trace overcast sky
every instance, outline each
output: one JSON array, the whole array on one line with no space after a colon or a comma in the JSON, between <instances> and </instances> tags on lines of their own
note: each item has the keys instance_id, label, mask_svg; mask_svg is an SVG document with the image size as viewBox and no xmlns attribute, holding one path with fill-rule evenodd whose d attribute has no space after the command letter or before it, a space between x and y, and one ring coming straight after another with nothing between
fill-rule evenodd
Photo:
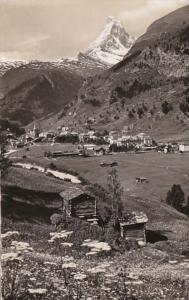
<instances>
[{"instance_id":1,"label":"overcast sky","mask_svg":"<svg viewBox=\"0 0 189 300\"><path fill-rule=\"evenodd\" d=\"M170 12L189 3L189 0L0 0L0 58L11 59L40 59L45 60L66 57L76 56L79 51L84 51L93 40L97 37L105 23L108 16L113 16L121 21L127 32L133 35L138 36L144 33L146 29L153 21Z\"/></svg>"}]
</instances>

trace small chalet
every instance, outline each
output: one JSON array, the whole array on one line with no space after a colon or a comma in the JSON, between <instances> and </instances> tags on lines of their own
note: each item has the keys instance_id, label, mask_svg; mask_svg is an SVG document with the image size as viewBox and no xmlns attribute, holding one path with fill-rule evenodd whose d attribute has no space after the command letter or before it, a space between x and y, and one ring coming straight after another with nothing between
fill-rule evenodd
<instances>
[{"instance_id":1,"label":"small chalet","mask_svg":"<svg viewBox=\"0 0 189 300\"><path fill-rule=\"evenodd\" d=\"M108 154L109 150L109 145L108 147L106 146L98 146L94 144L84 144L82 147L81 145L82 149L81 148L80 153L86 156L101 156L107 154Z\"/></svg>"},{"instance_id":2,"label":"small chalet","mask_svg":"<svg viewBox=\"0 0 189 300\"><path fill-rule=\"evenodd\" d=\"M146 244L146 224L148 221L147 215L143 212L134 212L127 214L123 219L119 219L120 228L121 232L121 237L125 238L127 240L135 240L140 243Z\"/></svg>"},{"instance_id":3,"label":"small chalet","mask_svg":"<svg viewBox=\"0 0 189 300\"><path fill-rule=\"evenodd\" d=\"M179 151L180 153L189 152L189 145L186 145L182 144L180 145L179 146Z\"/></svg>"},{"instance_id":4,"label":"small chalet","mask_svg":"<svg viewBox=\"0 0 189 300\"><path fill-rule=\"evenodd\" d=\"M63 201L63 208L68 216L76 217L89 220L93 220L96 218L97 210L96 203L96 199L89 193L87 193L76 187L68 187L65 191L61 192L60 195L62 197Z\"/></svg>"},{"instance_id":5,"label":"small chalet","mask_svg":"<svg viewBox=\"0 0 189 300\"><path fill-rule=\"evenodd\" d=\"M95 147L95 155L97 156L101 156L106 154L107 153L107 149L104 147Z\"/></svg>"}]
</instances>

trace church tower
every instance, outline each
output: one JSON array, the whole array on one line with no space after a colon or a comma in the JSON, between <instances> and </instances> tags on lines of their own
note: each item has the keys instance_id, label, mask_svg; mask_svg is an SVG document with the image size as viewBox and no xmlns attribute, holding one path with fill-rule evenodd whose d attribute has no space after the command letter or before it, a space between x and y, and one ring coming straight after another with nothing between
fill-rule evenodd
<instances>
[{"instance_id":1,"label":"church tower","mask_svg":"<svg viewBox=\"0 0 189 300\"><path fill-rule=\"evenodd\" d=\"M36 125L36 123L34 120L33 133L33 137L35 138L39 137L39 130Z\"/></svg>"}]
</instances>

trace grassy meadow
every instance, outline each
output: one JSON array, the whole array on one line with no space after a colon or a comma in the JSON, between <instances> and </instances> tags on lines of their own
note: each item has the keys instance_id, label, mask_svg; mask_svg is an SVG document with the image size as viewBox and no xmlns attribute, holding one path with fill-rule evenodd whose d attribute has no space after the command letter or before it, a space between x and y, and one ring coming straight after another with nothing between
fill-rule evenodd
<instances>
[{"instance_id":1,"label":"grassy meadow","mask_svg":"<svg viewBox=\"0 0 189 300\"><path fill-rule=\"evenodd\" d=\"M189 194L189 154L184 154L182 155L178 153L165 155L165 154L155 152L145 153L120 153L98 157L90 157L86 158L82 157L62 157L54 159L48 159L44 157L44 151L66 151L75 149L78 147L74 145L57 144L53 146L48 145L36 146L32 146L29 151L24 150L24 149L11 155L15 161L30 162L35 163L42 166L47 167L53 162L60 171L67 170L71 172L75 172L83 178L93 184L97 183L107 189L107 178L111 168L109 167L101 167L100 165L101 161L110 162L116 161L118 164L117 168L120 181L124 191L124 196L123 200L128 208L138 210L142 209L147 212L152 219L166 218L167 214L172 214L171 211L164 203L165 198L168 191L173 184L180 184L187 198ZM136 177L146 177L150 183L142 184L137 184L135 180ZM23 155L27 155L25 159L22 159ZM179 219L180 213L176 213Z\"/></svg>"},{"instance_id":2,"label":"grassy meadow","mask_svg":"<svg viewBox=\"0 0 189 300\"><path fill-rule=\"evenodd\" d=\"M70 300L74 299L93 300L175 300L189 300L189 221L187 217L165 204L163 200L167 192L175 182L181 185L187 197L189 193L189 174L188 163L189 155L172 154L168 155L154 152L137 154L131 153L121 153L98 157L62 157L55 159L48 159L44 157L44 151L69 151L77 149L77 146L56 144L52 146L48 145L31 146L29 150L23 149L9 155L13 162L28 162L48 168L52 162L59 171L75 172L91 184L98 183L107 189L107 177L111 167L100 167L101 161L110 162L116 161L120 182L124 189L124 205L129 210L141 210L147 213L149 220L147 227L147 237L158 236L156 241L148 240L146 247L139 247L134 244L124 243L117 249L112 239L108 239L108 234L103 232L99 227L89 225L80 220L71 220L57 228L39 218L13 220L7 216L2 219L2 232L6 234L3 240L3 290L7 296L11 293L11 282L17 283L13 293L15 299ZM36 171L15 167L11 167L7 178L4 184L23 188L30 191L31 195L23 199L32 202L33 192L37 191L49 193L57 193L71 184ZM100 243L107 243L111 246L111 250L89 251L86 241L94 243L99 247ZM150 183L142 184L136 184L135 177L147 177ZM45 200L35 195L35 203ZM58 229L59 238L53 239ZM47 198L50 205L55 200ZM15 271L16 270L16 281L14 281ZM63 235L60 236L63 229Z\"/></svg>"},{"instance_id":3,"label":"grassy meadow","mask_svg":"<svg viewBox=\"0 0 189 300\"><path fill-rule=\"evenodd\" d=\"M73 231L70 231L70 227L63 231L59 231L59 238L53 239L56 234L54 227L42 225L17 223L11 223L11 220L3 219L3 227L5 234L3 237L3 271L2 290L5 295L13 294L14 299L33 299L50 300L54 299L61 300L75 299L108 300L153 300L173 300L179 299L188 300L189 282L188 272L189 268L189 260L185 257L175 254L169 254L165 251L159 250L157 245L149 245L143 248L135 248L131 251L121 252L102 250L94 255L89 255L89 248L82 246L84 241L89 241L88 238L95 239L95 243L100 244L95 237L95 232L83 227L81 223L74 226L80 225L80 235L76 234L76 228L72 227ZM14 281L14 289L11 288Z\"/></svg>"},{"instance_id":4,"label":"grassy meadow","mask_svg":"<svg viewBox=\"0 0 189 300\"><path fill-rule=\"evenodd\" d=\"M98 157L90 157L86 158L82 157L62 157L50 160L44 157L44 151L68 151L77 149L77 146L64 144L58 144L53 146L48 145L36 146L31 147L30 151L22 150L10 155L16 159L20 159L23 155L27 156L26 160L44 166L48 166L52 160L59 170L66 169L74 171L84 178L93 183L97 183L106 187L108 174L110 168L104 168L100 166L101 161L109 162L116 161L118 164L118 171L120 180L126 194L135 196L139 196L142 194L144 198L155 199L164 199L167 192L174 183L181 185L186 195L189 194L189 154L165 154L154 152L135 154L137 153L119 153L111 155ZM137 177L145 177L149 179L149 184L145 185L136 184L135 179Z\"/></svg>"}]
</instances>

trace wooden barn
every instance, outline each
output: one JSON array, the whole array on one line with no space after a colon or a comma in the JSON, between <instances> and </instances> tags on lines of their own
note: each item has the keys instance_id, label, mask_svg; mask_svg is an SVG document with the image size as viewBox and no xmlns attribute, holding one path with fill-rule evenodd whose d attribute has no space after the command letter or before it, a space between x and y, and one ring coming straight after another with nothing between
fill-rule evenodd
<instances>
[{"instance_id":1,"label":"wooden barn","mask_svg":"<svg viewBox=\"0 0 189 300\"><path fill-rule=\"evenodd\" d=\"M68 187L65 191L61 192L60 195L62 197L63 201L63 208L68 216L81 218L86 219L92 219L96 217L96 209L97 211L95 197L90 194L83 191L79 188L75 187Z\"/></svg>"},{"instance_id":2,"label":"wooden barn","mask_svg":"<svg viewBox=\"0 0 189 300\"><path fill-rule=\"evenodd\" d=\"M146 244L146 224L148 221L147 215L143 212L133 212L129 214L122 219L119 220L120 227L121 233L121 237L122 237L128 240L135 240L142 244Z\"/></svg>"}]
</instances>

